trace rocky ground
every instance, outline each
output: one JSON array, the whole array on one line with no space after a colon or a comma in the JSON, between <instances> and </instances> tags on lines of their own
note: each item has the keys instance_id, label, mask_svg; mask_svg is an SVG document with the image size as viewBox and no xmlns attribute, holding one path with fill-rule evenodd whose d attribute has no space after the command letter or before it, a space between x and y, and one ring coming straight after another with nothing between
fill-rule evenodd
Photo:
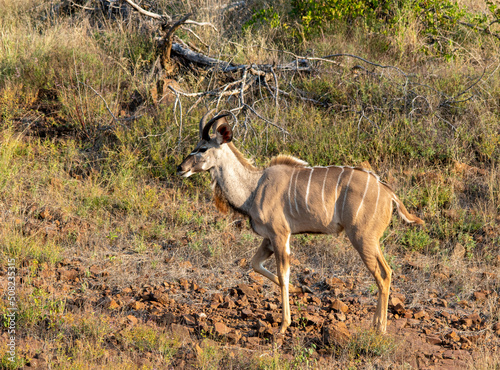
<instances>
[{"instance_id":1,"label":"rocky ground","mask_svg":"<svg viewBox=\"0 0 500 370\"><path fill-rule=\"evenodd\" d=\"M208 344L223 346L230 351L267 352L280 351L280 355L291 360L298 354L293 348L299 343L302 347L313 349L307 352L308 361L318 368L334 368L339 366L338 359L350 349L351 355L344 359L349 366L364 367L367 348L357 348L359 359L352 358L354 338L367 331L376 305L376 291L366 290L366 282L359 278L345 277L321 278L319 274L301 266L295 260L296 280L311 287L314 293L291 296L292 325L284 336L277 335L281 319L281 307L278 289L251 270L245 258L235 262L233 271L203 274L188 261L167 260L165 264L182 264L187 272L184 278L161 282L146 275L142 277L143 282L132 286L118 287L109 284L110 278L106 264L84 267L83 261L65 259L53 268L41 265L35 273L27 267L19 270L20 283L47 290L51 294L65 297L65 311L78 315L87 312L94 312L110 316L110 324L122 330L142 324L166 328L181 344L171 361L173 368L199 367L198 358ZM443 369L471 368L484 354L486 350L494 352L500 346L500 324L487 319L481 312L484 304L498 304L498 292L478 289L469 300L453 302L450 295L442 295L431 290L426 299L418 301L394 288L390 297L388 333L390 358L377 357L379 348L373 343L370 364L378 368L408 365L412 368ZM34 345L24 353L29 366L44 368L54 353L39 346ZM118 333L110 332L105 338L107 348L118 351L122 349ZM28 331L23 333L23 341L37 341ZM406 268L416 270L420 267L409 264ZM148 364L146 355L143 359Z\"/></svg>"}]
</instances>

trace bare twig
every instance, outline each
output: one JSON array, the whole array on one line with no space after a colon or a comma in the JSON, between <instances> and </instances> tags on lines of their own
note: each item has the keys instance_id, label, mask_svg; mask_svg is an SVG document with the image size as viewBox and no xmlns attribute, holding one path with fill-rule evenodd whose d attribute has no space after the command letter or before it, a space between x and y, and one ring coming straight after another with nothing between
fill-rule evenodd
<instances>
[{"instance_id":1,"label":"bare twig","mask_svg":"<svg viewBox=\"0 0 500 370\"><path fill-rule=\"evenodd\" d=\"M175 113L177 104L179 103L180 120L178 124L179 126L179 133L178 150L180 150L180 148L182 140L182 103L180 97L180 96L169 84L168 88L172 90L175 94L176 96L176 100L174 106L174 117L177 124L177 117Z\"/></svg>"},{"instance_id":2,"label":"bare twig","mask_svg":"<svg viewBox=\"0 0 500 370\"><path fill-rule=\"evenodd\" d=\"M212 23L208 22L197 22L192 20L188 20L184 23L199 26L207 26L212 27L217 33L218 31L218 30Z\"/></svg>"},{"instance_id":3,"label":"bare twig","mask_svg":"<svg viewBox=\"0 0 500 370\"><path fill-rule=\"evenodd\" d=\"M70 1L70 2L73 6L78 7L85 10L93 11L97 11L99 9L97 8L92 8L85 6L84 6L77 4L71 0Z\"/></svg>"},{"instance_id":4,"label":"bare twig","mask_svg":"<svg viewBox=\"0 0 500 370\"><path fill-rule=\"evenodd\" d=\"M223 6L221 5L217 6L213 6L201 8L202 10L206 10L215 11L217 10L221 12L222 13L235 9L241 6L245 5L246 1L240 1L232 3Z\"/></svg>"},{"instance_id":5,"label":"bare twig","mask_svg":"<svg viewBox=\"0 0 500 370\"><path fill-rule=\"evenodd\" d=\"M278 79L272 67L271 68L271 72L274 78L274 81L276 89L276 93L274 97L275 103L275 112L274 123L277 123L278 119L279 105L279 88Z\"/></svg>"},{"instance_id":6,"label":"bare twig","mask_svg":"<svg viewBox=\"0 0 500 370\"><path fill-rule=\"evenodd\" d=\"M246 108L259 118L269 124L279 129L283 134L290 135L290 133L282 127L269 120L262 116L251 107L247 104L243 104L244 107Z\"/></svg>"},{"instance_id":7,"label":"bare twig","mask_svg":"<svg viewBox=\"0 0 500 370\"><path fill-rule=\"evenodd\" d=\"M467 22L460 21L456 22L461 25L465 26L474 30L477 31L483 32L487 34L495 37L500 40L500 35L496 33L491 32L490 28L493 24L498 22L498 20L493 20L487 27L483 28L482 28L478 26ZM455 20L451 17L446 15L442 15L443 17L444 18L450 20Z\"/></svg>"},{"instance_id":8,"label":"bare twig","mask_svg":"<svg viewBox=\"0 0 500 370\"><path fill-rule=\"evenodd\" d=\"M206 47L208 48L210 46L204 42L195 32L188 27L186 27L182 26L182 29L190 33L201 43Z\"/></svg>"},{"instance_id":9,"label":"bare twig","mask_svg":"<svg viewBox=\"0 0 500 370\"><path fill-rule=\"evenodd\" d=\"M79 83L92 90L97 96L101 98L101 99L104 103L106 107L106 108L116 123L120 125L124 128L126 128L126 126L124 125L118 120L109 107L109 106L106 101L101 94L97 91L91 86L81 81L78 81Z\"/></svg>"},{"instance_id":10,"label":"bare twig","mask_svg":"<svg viewBox=\"0 0 500 370\"><path fill-rule=\"evenodd\" d=\"M171 22L172 18L168 15L161 15L151 12L148 11L142 8L131 0L124 0L137 11L142 14L149 17L162 21Z\"/></svg>"},{"instance_id":11,"label":"bare twig","mask_svg":"<svg viewBox=\"0 0 500 370\"><path fill-rule=\"evenodd\" d=\"M162 15L148 11L144 9L135 3L131 0L125 0L128 4L134 8L135 10L144 15L161 21L164 23L168 23L172 22L172 18L171 16L166 14ZM213 28L216 32L218 32L217 28L212 24L209 22L199 22L192 20L185 19L183 23L187 24L191 24L197 26L209 26Z\"/></svg>"}]
</instances>

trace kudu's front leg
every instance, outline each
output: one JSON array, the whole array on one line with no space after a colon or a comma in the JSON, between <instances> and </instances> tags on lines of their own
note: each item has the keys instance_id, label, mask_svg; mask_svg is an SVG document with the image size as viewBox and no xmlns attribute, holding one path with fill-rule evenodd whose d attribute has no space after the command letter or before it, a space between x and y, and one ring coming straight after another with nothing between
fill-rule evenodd
<instances>
[{"instance_id":1,"label":"kudu's front leg","mask_svg":"<svg viewBox=\"0 0 500 370\"><path fill-rule=\"evenodd\" d=\"M262 264L274 253L272 245L269 239L265 238L254 256L252 260L252 267L254 271L266 277L277 285L280 286L279 280L277 276L266 269ZM297 287L289 283L289 293L306 293L304 292L312 293L311 289L307 286Z\"/></svg>"},{"instance_id":2,"label":"kudu's front leg","mask_svg":"<svg viewBox=\"0 0 500 370\"><path fill-rule=\"evenodd\" d=\"M274 237L272 243L270 239L264 239L256 254L252 260L252 266L255 271L261 274L269 279L279 286L281 290L283 311L283 317L280 332L284 333L291 322L291 319L289 303L289 292L299 293L305 290L289 284L290 263L289 236ZM269 258L275 252L278 276L272 273L263 267L263 262Z\"/></svg>"}]
</instances>

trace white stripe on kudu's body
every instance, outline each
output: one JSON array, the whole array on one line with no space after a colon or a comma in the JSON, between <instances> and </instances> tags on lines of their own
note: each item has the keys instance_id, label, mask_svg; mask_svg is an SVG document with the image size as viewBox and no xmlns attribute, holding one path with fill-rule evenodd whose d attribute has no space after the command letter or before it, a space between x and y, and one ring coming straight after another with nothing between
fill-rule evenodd
<instances>
[{"instance_id":1,"label":"white stripe on kudu's body","mask_svg":"<svg viewBox=\"0 0 500 370\"><path fill-rule=\"evenodd\" d=\"M295 179L294 195L295 201L295 206L297 213L298 214L299 214L299 210L297 200L297 181L299 173L298 171Z\"/></svg>"},{"instance_id":2,"label":"white stripe on kudu's body","mask_svg":"<svg viewBox=\"0 0 500 370\"><path fill-rule=\"evenodd\" d=\"M310 211L309 209L308 200L310 188L311 180L314 170L314 168L311 168L311 169L308 182L307 187L305 198L306 207L308 212Z\"/></svg>"},{"instance_id":3,"label":"white stripe on kudu's body","mask_svg":"<svg viewBox=\"0 0 500 370\"><path fill-rule=\"evenodd\" d=\"M328 218L328 211L326 206L325 197L325 187L328 174L329 168L330 167L326 167L326 171L325 176L323 181L322 192L322 201L325 213L325 217Z\"/></svg>"},{"instance_id":4,"label":"white stripe on kudu's body","mask_svg":"<svg viewBox=\"0 0 500 370\"><path fill-rule=\"evenodd\" d=\"M365 199L368 188L369 182L370 182L371 174L367 172L367 180L365 188L362 199L361 200L360 204L357 210L356 214L354 218L356 220L360 210L363 204L364 199Z\"/></svg>"},{"instance_id":5,"label":"white stripe on kudu's body","mask_svg":"<svg viewBox=\"0 0 500 370\"><path fill-rule=\"evenodd\" d=\"M295 167L292 172L292 174L290 178L289 184L288 195L288 201L291 215L292 214L293 214L292 206L291 201L291 191L293 176L295 173Z\"/></svg>"},{"instance_id":6,"label":"white stripe on kudu's body","mask_svg":"<svg viewBox=\"0 0 500 370\"><path fill-rule=\"evenodd\" d=\"M379 332L386 331L388 299L392 272L381 251L379 241L390 221L394 202L401 217L409 222L423 224L422 220L408 212L402 203L388 186L380 182L377 176L365 170L350 167L306 167L307 163L289 156L279 156L272 159L267 168L257 168L232 145L232 130L226 120L229 113L216 116L207 123L209 113L200 121L200 142L178 167L178 174L187 177L197 172L210 171L215 187L216 206L227 205L248 216L255 232L264 238L252 261L252 268L281 287L283 309L281 331L285 332L291 321L288 293L308 291L307 287L299 287L289 284L290 264L290 235L300 233L338 233L344 230L374 278L379 289L379 296L373 324ZM276 259L276 275L266 269L262 263L274 254ZM339 215L337 211L339 200L343 204ZM350 170L349 177L344 176L346 168ZM213 126L213 136L209 132ZM327 210L332 208L331 216Z\"/></svg>"},{"instance_id":7,"label":"white stripe on kudu's body","mask_svg":"<svg viewBox=\"0 0 500 370\"><path fill-rule=\"evenodd\" d=\"M334 208L333 217L335 221L335 216L337 209L337 205L336 207L338 196L338 189L341 178L343 173L345 169L346 168L342 167L341 166L342 170L337 179L337 182L335 190L335 200L333 204L334 204Z\"/></svg>"},{"instance_id":8,"label":"white stripe on kudu's body","mask_svg":"<svg viewBox=\"0 0 500 370\"><path fill-rule=\"evenodd\" d=\"M341 217L343 217L345 205L347 198L349 188L350 182L351 184L352 177L354 173L354 169L351 168L352 171L345 189L344 192L344 197L342 205Z\"/></svg>"}]
</instances>

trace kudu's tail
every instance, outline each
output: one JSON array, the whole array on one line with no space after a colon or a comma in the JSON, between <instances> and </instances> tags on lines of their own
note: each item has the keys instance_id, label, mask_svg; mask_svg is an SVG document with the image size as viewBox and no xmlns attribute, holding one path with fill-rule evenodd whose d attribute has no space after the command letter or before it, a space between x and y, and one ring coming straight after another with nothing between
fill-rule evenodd
<instances>
[{"instance_id":1,"label":"kudu's tail","mask_svg":"<svg viewBox=\"0 0 500 370\"><path fill-rule=\"evenodd\" d=\"M399 214L405 221L409 223L413 223L421 225L426 224L423 220L416 216L408 212L408 211L402 202L398 199L396 195L394 193L393 198L393 200L396 204L397 210Z\"/></svg>"}]
</instances>

